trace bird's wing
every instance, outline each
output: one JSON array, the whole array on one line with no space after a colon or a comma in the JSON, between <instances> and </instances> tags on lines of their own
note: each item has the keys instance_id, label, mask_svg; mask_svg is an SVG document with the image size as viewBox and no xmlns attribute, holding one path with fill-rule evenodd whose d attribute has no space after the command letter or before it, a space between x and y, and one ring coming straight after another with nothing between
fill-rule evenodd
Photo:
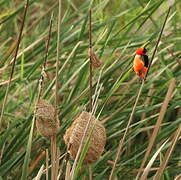
<instances>
[{"instance_id":1,"label":"bird's wing","mask_svg":"<svg viewBox=\"0 0 181 180\"><path fill-rule=\"evenodd\" d=\"M144 66L147 67L148 67L149 63L149 59L147 55L141 55L141 58L144 63Z\"/></svg>"}]
</instances>

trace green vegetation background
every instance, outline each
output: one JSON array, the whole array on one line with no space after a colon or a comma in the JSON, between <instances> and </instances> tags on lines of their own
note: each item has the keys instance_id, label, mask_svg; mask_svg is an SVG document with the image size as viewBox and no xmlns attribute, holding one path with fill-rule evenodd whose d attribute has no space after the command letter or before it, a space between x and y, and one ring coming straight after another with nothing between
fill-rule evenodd
<instances>
[{"instance_id":1,"label":"green vegetation background","mask_svg":"<svg viewBox=\"0 0 181 180\"><path fill-rule=\"evenodd\" d=\"M148 55L151 56L168 8L168 2L164 0L119 0L95 0L92 5L93 15L93 48L104 63L102 68L94 70L94 76L93 81L95 85L99 77L101 78L102 89L99 97L96 115L103 109L99 119L103 121L107 132L107 143L102 157L92 165L92 172L95 180L108 179L120 139L123 135L126 126L140 86L138 79L131 69L135 50L146 42L150 42L148 46ZM44 96L49 102L54 103L54 79L57 39L58 1L52 0L39 1L31 0L26 20L14 74L4 113L0 136L0 179L20 179L28 139L30 131L31 123L41 69L45 54L45 42L47 38L51 12L54 12L53 30L49 52L47 73L49 77L45 80ZM118 161L116 168L117 178L123 180L134 179L140 166L153 129L157 119L168 88L169 82L172 78L176 78L176 86L162 123L162 127L156 139L150 158L151 158L161 144L171 137L178 127L181 121L181 73L180 69L181 61L181 0L176 0L173 6L160 43L135 113L133 121L124 145L124 151ZM65 153L66 149L63 139L63 135L72 122L75 116L88 106L89 100L88 43L88 12L90 1L64 0L62 4L62 15L60 39L61 48L60 53L59 91L60 129L58 137L58 144L61 154ZM25 1L0 0L0 108L1 110L11 69L11 65L22 20ZM29 178L31 179L36 176L41 165L45 163L45 156L34 166L36 160L46 148L50 147L50 142L38 134L35 127L29 169ZM181 144L179 140L164 172L163 179L172 180L181 173ZM158 167L170 145L169 141L164 147L152 167ZM149 175L150 179L156 171L150 171ZM89 173L85 170L82 176Z\"/></svg>"}]
</instances>

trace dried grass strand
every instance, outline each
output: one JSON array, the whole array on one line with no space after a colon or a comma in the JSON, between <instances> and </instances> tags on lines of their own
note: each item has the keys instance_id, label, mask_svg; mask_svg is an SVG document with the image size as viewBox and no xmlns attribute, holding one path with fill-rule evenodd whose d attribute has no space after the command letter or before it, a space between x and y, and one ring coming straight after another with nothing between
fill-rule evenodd
<instances>
[{"instance_id":1,"label":"dried grass strand","mask_svg":"<svg viewBox=\"0 0 181 180\"><path fill-rule=\"evenodd\" d=\"M90 72L89 77L90 75L89 80L90 96L90 112L92 112L92 105L93 107L92 102L93 88L93 84L92 80L93 76L92 59L91 53L89 55L89 74ZM92 51L92 11L90 8L89 13L89 52L93 52Z\"/></svg>"},{"instance_id":2,"label":"dried grass strand","mask_svg":"<svg viewBox=\"0 0 181 180\"><path fill-rule=\"evenodd\" d=\"M6 90L5 95L2 106L0 118L0 127L1 129L2 121L3 117L6 103L8 98L9 90L12 78L14 73L16 61L17 60L17 56L20 44L23 31L25 22L26 16L28 10L29 4L29 0L27 0L25 6L25 8L23 16L22 24L20 29L20 33L19 34L16 48L14 58L12 65L12 67L8 83Z\"/></svg>"},{"instance_id":3,"label":"dried grass strand","mask_svg":"<svg viewBox=\"0 0 181 180\"><path fill-rule=\"evenodd\" d=\"M173 137L171 145L167 151L161 164L159 169L158 169L156 174L154 178L154 180L160 180L164 170L173 151L176 145L176 143L177 143L181 133L181 124L180 124L177 130L174 134L174 137Z\"/></svg>"},{"instance_id":4,"label":"dried grass strand","mask_svg":"<svg viewBox=\"0 0 181 180\"><path fill-rule=\"evenodd\" d=\"M128 131L133 118L134 113L136 109L137 104L143 88L144 82L143 80L137 96L136 100L131 113L130 118L129 117L128 123L125 130L123 137L120 141L119 144L116 155L116 159L115 157L114 163L112 168L111 173L109 177L109 180L112 180L113 178L114 173L118 159L121 153L125 139L126 139L126 136Z\"/></svg>"},{"instance_id":5,"label":"dried grass strand","mask_svg":"<svg viewBox=\"0 0 181 180\"><path fill-rule=\"evenodd\" d=\"M147 150L144 156L142 163L140 167L140 170L138 172L137 177L138 179L141 173L141 169L143 169L147 159L148 159L148 155L149 156L153 146L156 138L157 136L162 123L162 121L166 112L169 101L171 100L173 91L175 87L175 80L174 78L170 80L169 87L166 95L162 105L161 108L159 115L159 116L155 125L155 127L152 134L148 145Z\"/></svg>"}]
</instances>

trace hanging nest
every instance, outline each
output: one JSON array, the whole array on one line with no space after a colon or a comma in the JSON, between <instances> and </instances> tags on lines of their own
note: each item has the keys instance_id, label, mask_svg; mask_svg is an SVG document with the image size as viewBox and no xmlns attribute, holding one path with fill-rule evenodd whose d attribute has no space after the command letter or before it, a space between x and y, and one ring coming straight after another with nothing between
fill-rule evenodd
<instances>
[{"instance_id":1,"label":"hanging nest","mask_svg":"<svg viewBox=\"0 0 181 180\"><path fill-rule=\"evenodd\" d=\"M37 129L42 136L46 137L50 137L57 134L59 129L59 123L58 118L56 118L55 112L55 108L50 103L45 100L39 100L37 104L36 111L36 125Z\"/></svg>"},{"instance_id":2,"label":"hanging nest","mask_svg":"<svg viewBox=\"0 0 181 180\"><path fill-rule=\"evenodd\" d=\"M97 56L94 52L93 50L89 50L88 54L89 54L90 57L91 55L92 67L96 69L97 68L101 67L103 64L103 63Z\"/></svg>"},{"instance_id":3,"label":"hanging nest","mask_svg":"<svg viewBox=\"0 0 181 180\"><path fill-rule=\"evenodd\" d=\"M68 152L69 150L70 155L74 160L75 158L82 138L87 124L90 118L91 118L91 122L87 132L86 135L84 142L85 143L94 124L96 119L95 118L95 117L91 115L92 114L84 111L76 118L70 128L68 128L64 136L64 140L67 147L69 147ZM94 162L97 160L98 160L102 153L103 152L106 141L106 132L104 127L101 123L101 122L97 120L93 131L91 135L89 147L83 163L85 164L89 164Z\"/></svg>"}]
</instances>

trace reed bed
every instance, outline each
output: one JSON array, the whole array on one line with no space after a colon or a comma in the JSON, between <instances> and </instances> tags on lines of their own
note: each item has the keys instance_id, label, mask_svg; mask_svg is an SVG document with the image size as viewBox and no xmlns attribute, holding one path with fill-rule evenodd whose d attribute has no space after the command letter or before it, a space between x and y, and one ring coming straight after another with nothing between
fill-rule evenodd
<instances>
[{"instance_id":1,"label":"reed bed","mask_svg":"<svg viewBox=\"0 0 181 180\"><path fill-rule=\"evenodd\" d=\"M175 180L181 177L181 153L180 149L181 119L181 74L180 67L181 63L180 38L180 14L181 4L180 0L127 1L105 0L82 0L52 1L48 0L42 1L31 0L19 1L1 0L0 5L1 10L0 21L0 114L0 179L6 180L11 179L16 180L37 179L55 180L59 179L72 180L97 180L106 179L115 180L156 179ZM146 79L141 84L132 69L132 64L136 48L148 46L148 55L151 61Z\"/></svg>"}]
</instances>

